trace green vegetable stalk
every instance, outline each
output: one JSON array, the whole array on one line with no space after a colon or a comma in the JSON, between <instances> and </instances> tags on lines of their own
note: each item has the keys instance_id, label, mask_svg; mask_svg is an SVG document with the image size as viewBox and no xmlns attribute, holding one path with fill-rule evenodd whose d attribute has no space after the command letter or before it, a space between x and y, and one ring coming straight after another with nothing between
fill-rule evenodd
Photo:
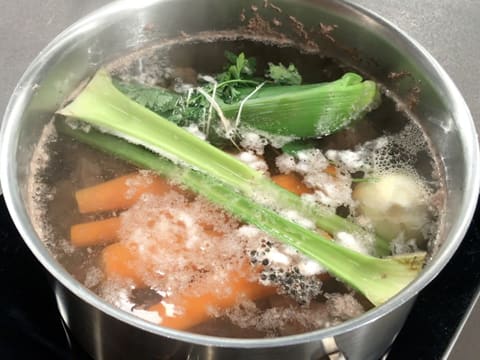
<instances>
[{"instance_id":1,"label":"green vegetable stalk","mask_svg":"<svg viewBox=\"0 0 480 360\"><path fill-rule=\"evenodd\" d=\"M333 274L363 294L375 305L380 305L392 297L414 280L421 268L425 258L425 253L416 253L403 256L380 259L355 252L345 248L323 237L319 234L306 229L283 218L275 212L263 206L240 194L229 186L221 183L203 173L179 166L166 159L162 158L140 146L134 145L116 137L91 129L88 133L81 130L75 130L63 123L57 123L57 128L60 132L70 135L78 140L98 149L112 154L143 168L151 169L166 177L182 183L195 192L203 196L248 223L252 224L272 236L294 247L322 264Z\"/></svg>"},{"instance_id":2,"label":"green vegetable stalk","mask_svg":"<svg viewBox=\"0 0 480 360\"><path fill-rule=\"evenodd\" d=\"M133 101L123 94L114 86L108 73L104 70L100 70L86 87L71 104L59 111L60 114L81 119L103 130L123 138L133 143L140 144L184 166L192 167L229 186L246 196L271 208L279 207L296 211L300 215L311 220L320 228L334 235L339 232L347 231L356 235L365 237L370 235L360 227L332 213L329 209L311 204L305 204L300 197L285 190L237 159L193 135L164 118ZM388 243L377 237L376 244L378 255L388 254L389 248Z\"/></svg>"}]
</instances>

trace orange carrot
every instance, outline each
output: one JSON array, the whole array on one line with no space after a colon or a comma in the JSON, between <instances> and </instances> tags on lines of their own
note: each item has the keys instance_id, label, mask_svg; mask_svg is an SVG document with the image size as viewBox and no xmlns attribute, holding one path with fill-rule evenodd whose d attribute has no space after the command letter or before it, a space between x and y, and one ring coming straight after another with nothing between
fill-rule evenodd
<instances>
[{"instance_id":1,"label":"orange carrot","mask_svg":"<svg viewBox=\"0 0 480 360\"><path fill-rule=\"evenodd\" d=\"M70 230L71 244L77 247L83 247L106 244L115 241L117 238L117 233L120 227L120 218L116 217L108 219L73 225Z\"/></svg>"},{"instance_id":2,"label":"orange carrot","mask_svg":"<svg viewBox=\"0 0 480 360\"><path fill-rule=\"evenodd\" d=\"M311 193L314 191L306 186L302 181L298 175L293 173L283 174L277 175L272 177L272 181L285 189L298 195L301 195L307 193ZM336 176L337 172L337 168L333 165L328 165L324 172L332 176Z\"/></svg>"},{"instance_id":3,"label":"orange carrot","mask_svg":"<svg viewBox=\"0 0 480 360\"><path fill-rule=\"evenodd\" d=\"M109 244L118 240L118 231L120 230L121 222L120 217L113 217L107 219L78 224L72 226L70 232L70 237L72 245L79 247L83 247ZM206 235L210 237L220 237L224 234L214 229L212 225L208 224L200 224L202 227ZM163 213L163 215L168 216L168 213ZM183 239L178 239L176 240L180 241Z\"/></svg>"},{"instance_id":4,"label":"orange carrot","mask_svg":"<svg viewBox=\"0 0 480 360\"><path fill-rule=\"evenodd\" d=\"M337 168L333 165L329 164L331 165L328 165L326 169L324 171L328 174L332 176L336 176L337 174Z\"/></svg>"},{"instance_id":5,"label":"orange carrot","mask_svg":"<svg viewBox=\"0 0 480 360\"><path fill-rule=\"evenodd\" d=\"M298 175L291 173L285 174L277 175L272 177L272 181L281 187L295 194L300 195L307 193L312 193L313 191L304 184L301 180Z\"/></svg>"},{"instance_id":6,"label":"orange carrot","mask_svg":"<svg viewBox=\"0 0 480 360\"><path fill-rule=\"evenodd\" d=\"M234 271L226 277L230 279L227 290L223 287L217 287L209 281L197 282L191 285L204 293L200 296L196 296L186 293L172 296L155 305L151 306L148 310L158 312L162 320L160 325L176 329L187 329L209 319L211 309L223 310L233 306L242 298L253 300L275 294L275 288L265 286L247 279L246 275L251 274L253 269L249 265L245 265L244 272ZM102 260L104 273L107 279L112 278L131 279L137 287L145 286L141 274L146 270L138 266L138 256L135 250L121 243L117 243L107 246L102 253ZM191 293L196 289L189 288ZM172 306L175 311L171 312Z\"/></svg>"},{"instance_id":7,"label":"orange carrot","mask_svg":"<svg viewBox=\"0 0 480 360\"><path fill-rule=\"evenodd\" d=\"M156 311L162 319L160 325L170 328L181 330L188 329L209 319L212 310L222 310L230 308L243 298L254 300L269 296L275 294L275 288L264 286L258 283L249 281L242 273L237 272L233 272L226 277L229 279L228 288L222 287L216 287L209 284L196 283L194 286L199 289L203 289L210 288L203 295L197 296L186 294L180 294L169 297L157 304L150 307L149 311ZM245 270L251 273L251 269Z\"/></svg>"},{"instance_id":8,"label":"orange carrot","mask_svg":"<svg viewBox=\"0 0 480 360\"><path fill-rule=\"evenodd\" d=\"M125 209L131 207L143 193L150 193L160 195L165 193L172 189L171 185L165 180L153 174L146 174L134 173L117 178L100 184L77 191L75 195L80 213L86 213L108 211Z\"/></svg>"},{"instance_id":9,"label":"orange carrot","mask_svg":"<svg viewBox=\"0 0 480 360\"><path fill-rule=\"evenodd\" d=\"M137 265L138 257L134 247L129 247L121 243L115 243L104 248L102 252L102 262L104 274L107 279L114 278L130 279L138 286L144 286L140 269Z\"/></svg>"}]
</instances>

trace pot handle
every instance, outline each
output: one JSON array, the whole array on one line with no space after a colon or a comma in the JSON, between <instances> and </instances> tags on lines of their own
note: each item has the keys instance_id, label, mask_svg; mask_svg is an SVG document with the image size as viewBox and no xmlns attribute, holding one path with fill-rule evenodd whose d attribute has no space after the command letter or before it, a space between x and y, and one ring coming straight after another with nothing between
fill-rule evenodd
<instances>
[{"instance_id":1,"label":"pot handle","mask_svg":"<svg viewBox=\"0 0 480 360\"><path fill-rule=\"evenodd\" d=\"M324 356L316 360L348 360L346 356L339 348L336 342L334 337L330 337L321 340L324 350L327 355Z\"/></svg>"}]
</instances>

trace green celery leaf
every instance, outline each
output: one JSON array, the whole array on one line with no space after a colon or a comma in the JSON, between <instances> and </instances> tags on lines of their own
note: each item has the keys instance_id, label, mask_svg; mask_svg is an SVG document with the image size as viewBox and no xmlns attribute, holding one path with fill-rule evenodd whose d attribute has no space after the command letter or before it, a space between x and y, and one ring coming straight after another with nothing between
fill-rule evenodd
<instances>
[{"instance_id":1,"label":"green celery leaf","mask_svg":"<svg viewBox=\"0 0 480 360\"><path fill-rule=\"evenodd\" d=\"M266 73L266 77L271 79L275 84L282 85L300 85L302 82L302 78L297 69L293 64L289 64L288 68L281 64L276 65L272 63L269 63L269 68Z\"/></svg>"}]
</instances>

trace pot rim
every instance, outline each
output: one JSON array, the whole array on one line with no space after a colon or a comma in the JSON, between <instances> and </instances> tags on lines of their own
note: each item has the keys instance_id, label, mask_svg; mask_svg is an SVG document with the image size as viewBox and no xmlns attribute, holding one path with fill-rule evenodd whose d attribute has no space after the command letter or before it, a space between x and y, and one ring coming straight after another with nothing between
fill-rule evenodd
<instances>
[{"instance_id":1,"label":"pot rim","mask_svg":"<svg viewBox=\"0 0 480 360\"><path fill-rule=\"evenodd\" d=\"M328 0L332 4L342 7L351 12L356 12L377 24L379 31L387 31L386 35L396 38L419 59L428 63L434 75L440 79L452 100L453 108L453 118L462 120L459 130L463 143L463 151L470 161L467 170L466 182L461 209L450 230L452 240L443 246L435 260L425 268L418 278L388 302L360 316L333 327L296 335L263 339L239 339L201 335L165 328L149 322L110 305L78 282L57 262L44 245L29 222L29 218L22 201L16 174L16 163L3 160L0 164L0 178L5 200L13 221L27 245L41 263L63 286L90 305L115 318L150 333L191 343L222 347L247 348L262 348L293 345L333 337L358 328L388 314L410 300L432 280L443 268L457 249L467 230L474 213L480 188L479 147L476 131L472 117L466 103L455 84L435 59L418 43L390 22L377 14L361 6L340 0ZM172 0L117 0L93 12L76 22L61 33L47 45L33 61L21 78L10 99L2 122L0 159L8 159L17 147L18 121L31 98L34 81L42 68L67 44L82 33L86 29L96 25L100 20L122 11L140 9L159 2L166 2ZM64 311L60 308L61 315L65 317Z\"/></svg>"}]
</instances>

